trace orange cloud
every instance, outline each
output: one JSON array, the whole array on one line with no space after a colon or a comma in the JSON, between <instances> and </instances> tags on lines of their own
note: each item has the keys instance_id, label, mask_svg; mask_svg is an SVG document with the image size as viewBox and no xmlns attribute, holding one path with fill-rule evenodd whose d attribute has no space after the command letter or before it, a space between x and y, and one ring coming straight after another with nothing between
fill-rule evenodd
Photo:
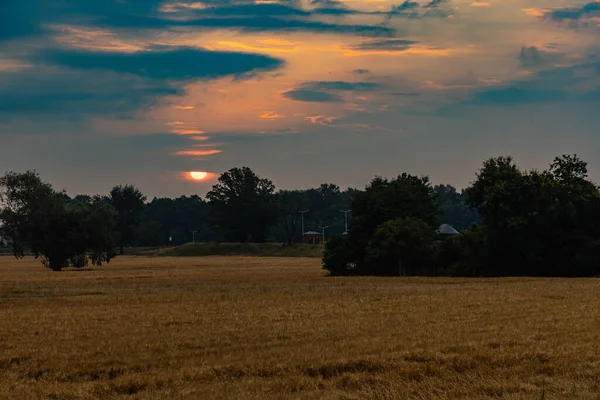
<instances>
[{"instance_id":1,"label":"orange cloud","mask_svg":"<svg viewBox=\"0 0 600 400\"><path fill-rule=\"evenodd\" d=\"M209 139L209 137L207 136L192 136L191 139L197 141L205 141Z\"/></svg>"},{"instance_id":2,"label":"orange cloud","mask_svg":"<svg viewBox=\"0 0 600 400\"><path fill-rule=\"evenodd\" d=\"M284 116L272 111L268 111L259 116L259 118L266 119L272 119L283 118Z\"/></svg>"},{"instance_id":3,"label":"orange cloud","mask_svg":"<svg viewBox=\"0 0 600 400\"><path fill-rule=\"evenodd\" d=\"M277 45L269 47L259 45L255 45L238 42L228 41L217 41L217 47L225 47L229 48L246 50L257 51L285 52L288 53L294 52L297 50L295 46L290 47L289 45L283 46L277 46Z\"/></svg>"},{"instance_id":4,"label":"orange cloud","mask_svg":"<svg viewBox=\"0 0 600 400\"><path fill-rule=\"evenodd\" d=\"M474 1L471 4L472 7L490 7L492 4L488 2L484 2Z\"/></svg>"},{"instance_id":5,"label":"orange cloud","mask_svg":"<svg viewBox=\"0 0 600 400\"><path fill-rule=\"evenodd\" d=\"M194 106L174 106L174 108L182 110L191 110L195 108Z\"/></svg>"},{"instance_id":6,"label":"orange cloud","mask_svg":"<svg viewBox=\"0 0 600 400\"><path fill-rule=\"evenodd\" d=\"M322 115L317 115L315 116L308 116L303 119L309 120L312 124L329 125L335 120L340 118L338 117Z\"/></svg>"},{"instance_id":7,"label":"orange cloud","mask_svg":"<svg viewBox=\"0 0 600 400\"><path fill-rule=\"evenodd\" d=\"M183 122L175 121L174 122L170 122L166 124L168 125L183 125Z\"/></svg>"},{"instance_id":8,"label":"orange cloud","mask_svg":"<svg viewBox=\"0 0 600 400\"><path fill-rule=\"evenodd\" d=\"M222 153L222 150L213 149L211 150L188 150L178 151L172 154L175 154L173 155L192 156L205 156L217 154Z\"/></svg>"},{"instance_id":9,"label":"orange cloud","mask_svg":"<svg viewBox=\"0 0 600 400\"><path fill-rule=\"evenodd\" d=\"M525 8L527 9L522 9L523 12L528 15L536 17L543 17L546 13L548 11L547 9L535 8Z\"/></svg>"},{"instance_id":10,"label":"orange cloud","mask_svg":"<svg viewBox=\"0 0 600 400\"><path fill-rule=\"evenodd\" d=\"M280 39L264 39L266 40L261 40L261 42L268 45L283 46L294 46L298 43L286 40Z\"/></svg>"},{"instance_id":11,"label":"orange cloud","mask_svg":"<svg viewBox=\"0 0 600 400\"><path fill-rule=\"evenodd\" d=\"M194 129L173 129L172 132L177 134L186 135L200 135L206 132Z\"/></svg>"}]
</instances>

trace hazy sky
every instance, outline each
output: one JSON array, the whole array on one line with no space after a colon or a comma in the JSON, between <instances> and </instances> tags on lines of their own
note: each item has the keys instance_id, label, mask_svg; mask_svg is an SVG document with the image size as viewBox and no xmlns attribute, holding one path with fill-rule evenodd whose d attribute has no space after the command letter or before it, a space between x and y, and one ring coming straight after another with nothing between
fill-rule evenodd
<instances>
[{"instance_id":1,"label":"hazy sky","mask_svg":"<svg viewBox=\"0 0 600 400\"><path fill-rule=\"evenodd\" d=\"M171 1L145 0L2 0L0 6L0 171L34 169L58 188L75 193L105 193L115 184L133 183L151 197L197 193L204 194L214 183L214 176L202 181L190 181L186 171L206 171L215 175L235 166L249 166L281 188L310 187L326 182L361 188L375 175L391 177L403 172L429 175L433 182L467 186L486 157L511 154L523 168L544 168L557 154L576 153L589 163L591 177L600 182L600 3L535 0L398 2L386 0L296 0L264 1L240 0Z\"/></svg>"}]
</instances>

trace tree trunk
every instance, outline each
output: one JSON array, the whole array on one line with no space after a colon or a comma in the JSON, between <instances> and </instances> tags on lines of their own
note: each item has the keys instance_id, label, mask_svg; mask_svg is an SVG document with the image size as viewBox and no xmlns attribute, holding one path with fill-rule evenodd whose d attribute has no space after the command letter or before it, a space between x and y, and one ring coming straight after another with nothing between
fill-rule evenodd
<instances>
[{"instance_id":1,"label":"tree trunk","mask_svg":"<svg viewBox=\"0 0 600 400\"><path fill-rule=\"evenodd\" d=\"M124 245L120 245L120 255L123 255L124 253Z\"/></svg>"},{"instance_id":2,"label":"tree trunk","mask_svg":"<svg viewBox=\"0 0 600 400\"><path fill-rule=\"evenodd\" d=\"M400 257L398 257L398 274L399 276L403 276L405 275L402 261Z\"/></svg>"},{"instance_id":3,"label":"tree trunk","mask_svg":"<svg viewBox=\"0 0 600 400\"><path fill-rule=\"evenodd\" d=\"M49 258L48 261L48 265L51 270L56 272L60 272L62 269L62 263L60 262L55 258Z\"/></svg>"}]
</instances>

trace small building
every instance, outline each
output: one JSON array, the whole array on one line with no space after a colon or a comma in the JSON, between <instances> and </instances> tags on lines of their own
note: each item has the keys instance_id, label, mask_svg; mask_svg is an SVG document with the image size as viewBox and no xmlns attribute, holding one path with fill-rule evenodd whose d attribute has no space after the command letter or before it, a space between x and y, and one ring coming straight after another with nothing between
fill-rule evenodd
<instances>
[{"instance_id":1,"label":"small building","mask_svg":"<svg viewBox=\"0 0 600 400\"><path fill-rule=\"evenodd\" d=\"M308 231L304 233L303 238L303 243L311 244L316 245L321 243L322 239L322 233L321 233L314 231Z\"/></svg>"},{"instance_id":2,"label":"small building","mask_svg":"<svg viewBox=\"0 0 600 400\"><path fill-rule=\"evenodd\" d=\"M450 235L455 235L460 233L450 225L448 224L443 224L438 228L439 229L435 232L439 234Z\"/></svg>"}]
</instances>

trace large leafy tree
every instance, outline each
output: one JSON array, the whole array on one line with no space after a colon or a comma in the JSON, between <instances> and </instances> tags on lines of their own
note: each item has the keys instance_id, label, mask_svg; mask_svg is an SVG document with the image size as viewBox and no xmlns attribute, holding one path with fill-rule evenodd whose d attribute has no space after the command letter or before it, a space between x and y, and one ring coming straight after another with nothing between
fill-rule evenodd
<instances>
[{"instance_id":1,"label":"large leafy tree","mask_svg":"<svg viewBox=\"0 0 600 400\"><path fill-rule=\"evenodd\" d=\"M270 226L276 222L278 214L275 191L275 187L270 180L260 178L248 167L234 168L224 173L218 178L218 182L207 195L212 220L216 227L230 240L242 242L261 242L266 240Z\"/></svg>"},{"instance_id":2,"label":"large leafy tree","mask_svg":"<svg viewBox=\"0 0 600 400\"><path fill-rule=\"evenodd\" d=\"M0 201L3 205L0 209L1 234L11 242L15 257L23 257L27 248L37 257L42 257L43 264L56 272L66 267L85 267L90 261L97 266L105 262L109 262L114 255L113 231L115 220L115 210L100 197L90 198L85 201L71 201L64 193L55 191L49 184L42 182L38 175L33 172L19 173L11 172L0 178Z\"/></svg>"},{"instance_id":3,"label":"large leafy tree","mask_svg":"<svg viewBox=\"0 0 600 400\"><path fill-rule=\"evenodd\" d=\"M467 189L468 203L481 214L487 246L481 249L487 273L497 275L541 275L545 276L588 275L600 272L600 254L597 250L600 238L600 231L596 223L600 215L600 194L595 184L588 180L586 163L575 156L563 156L555 159L548 170L523 172L507 157L494 158L485 162L472 186Z\"/></svg>"},{"instance_id":4,"label":"large leafy tree","mask_svg":"<svg viewBox=\"0 0 600 400\"><path fill-rule=\"evenodd\" d=\"M146 196L132 185L126 185L124 186L116 186L110 191L109 200L118 213L116 229L119 235L120 254L123 254L124 245L131 245L134 241L136 230L140 222L146 198Z\"/></svg>"},{"instance_id":5,"label":"large leafy tree","mask_svg":"<svg viewBox=\"0 0 600 400\"><path fill-rule=\"evenodd\" d=\"M343 246L338 243L334 243L330 245L353 253L348 255L337 257L333 254L333 248L327 248L328 260L347 260L347 273L374 274L381 274L381 271L396 271L391 274L397 274L398 269L396 261L389 267L375 264L373 257L369 257L369 247L378 228L389 221L397 219L404 219L408 221L419 220L419 226L427 226L432 232L437 223L438 208L434 200L431 186L427 177L419 177L411 175L405 173L392 180L377 177L368 185L364 191L355 193L352 205L352 217L347 239L349 245ZM336 274L341 274L342 268L336 264ZM388 261L394 257L379 257L380 261L384 259ZM324 268L330 270L328 263L324 261ZM381 247L376 250L381 254Z\"/></svg>"}]
</instances>

